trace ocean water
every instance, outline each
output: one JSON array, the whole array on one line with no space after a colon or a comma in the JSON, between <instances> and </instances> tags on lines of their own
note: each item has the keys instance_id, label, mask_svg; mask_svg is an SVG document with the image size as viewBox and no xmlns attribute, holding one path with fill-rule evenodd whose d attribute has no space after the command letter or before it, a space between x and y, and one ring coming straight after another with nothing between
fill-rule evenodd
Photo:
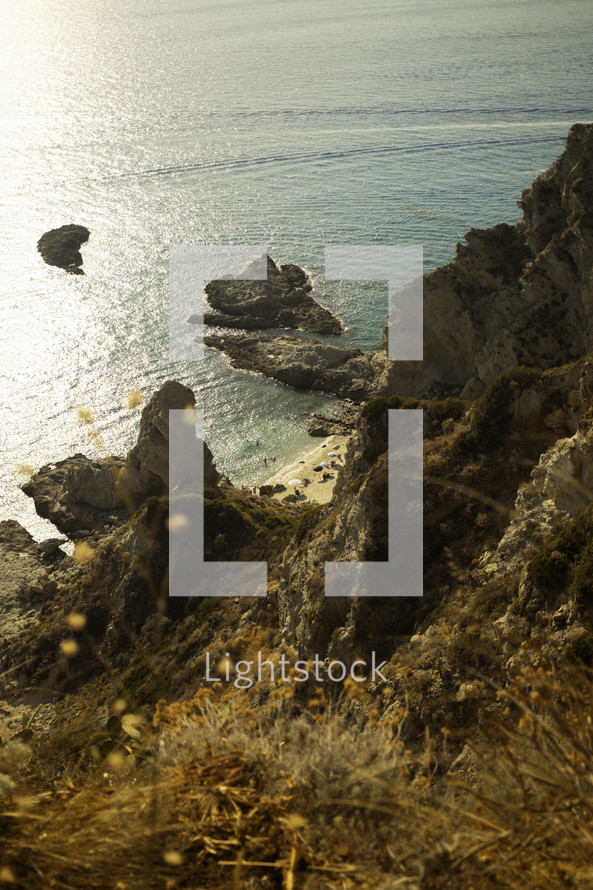
<instances>
[{"instance_id":1,"label":"ocean water","mask_svg":"<svg viewBox=\"0 0 593 890\"><path fill-rule=\"evenodd\" d=\"M220 468L239 484L258 482L265 474L263 454L287 461L309 442L305 422L312 411L332 408L333 400L318 394L296 393L272 382L232 371L218 352L190 364L168 362L168 251L171 244L264 244L276 261L301 263L314 275L322 301L347 322L345 342L366 349L379 344L386 311L386 291L380 284L327 283L322 279L325 244L424 244L425 271L452 258L454 246L468 229L517 220L519 194L561 151L571 123L592 118L590 0L372 0L363 4L354 0L95 0L2 0L0 7L1 108L0 161L0 518L18 518L39 538L49 531L17 486L28 470L81 450L90 455L125 452L135 441L141 408L128 408L128 393L138 389L146 398L170 376L191 384L205 413L208 438ZM93 235L83 250L85 276L69 276L42 263L35 246L43 231L70 222L85 224Z\"/></svg>"}]
</instances>

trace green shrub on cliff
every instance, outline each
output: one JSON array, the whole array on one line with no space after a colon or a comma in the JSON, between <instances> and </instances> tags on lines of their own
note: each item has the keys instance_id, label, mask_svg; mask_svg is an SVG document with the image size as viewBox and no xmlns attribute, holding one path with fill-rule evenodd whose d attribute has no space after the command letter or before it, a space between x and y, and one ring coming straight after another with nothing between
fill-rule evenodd
<instances>
[{"instance_id":1,"label":"green shrub on cliff","mask_svg":"<svg viewBox=\"0 0 593 890\"><path fill-rule=\"evenodd\" d=\"M528 564L529 577L545 595L555 597L565 589L578 605L593 605L593 505L585 509L580 515L571 521L557 534L552 536Z\"/></svg>"},{"instance_id":2,"label":"green shrub on cliff","mask_svg":"<svg viewBox=\"0 0 593 890\"><path fill-rule=\"evenodd\" d=\"M512 419L512 404L514 395L518 388L523 388L542 378L543 371L537 368L521 366L505 372L492 382L473 408L469 429L460 435L456 443L456 449L459 455L466 454L487 454L499 447L505 434L508 430Z\"/></svg>"}]
</instances>

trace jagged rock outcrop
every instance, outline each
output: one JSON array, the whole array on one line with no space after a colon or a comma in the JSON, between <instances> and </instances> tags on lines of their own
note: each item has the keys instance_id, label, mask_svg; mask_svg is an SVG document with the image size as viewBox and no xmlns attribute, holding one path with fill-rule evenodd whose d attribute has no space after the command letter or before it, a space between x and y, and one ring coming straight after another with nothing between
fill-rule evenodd
<instances>
[{"instance_id":1,"label":"jagged rock outcrop","mask_svg":"<svg viewBox=\"0 0 593 890\"><path fill-rule=\"evenodd\" d=\"M233 366L239 369L263 374L284 384L297 388L309 388L336 395L354 402L364 402L376 396L386 396L398 391L397 370L394 363L388 360L385 352L381 350L364 354L361 350L322 343L309 337L252 335L208 335L203 338L206 345L224 352ZM420 388L420 372L415 370L414 374Z\"/></svg>"},{"instance_id":2,"label":"jagged rock outcrop","mask_svg":"<svg viewBox=\"0 0 593 890\"><path fill-rule=\"evenodd\" d=\"M124 466L123 459L115 457L98 460L92 460L79 453L54 464L42 467L20 488L34 500L36 510L39 515L49 520L63 533L69 535L87 531L109 522L116 523L123 521L126 514L118 488L117 480Z\"/></svg>"},{"instance_id":3,"label":"jagged rock outcrop","mask_svg":"<svg viewBox=\"0 0 593 890\"><path fill-rule=\"evenodd\" d=\"M124 470L121 475L119 487L123 497L131 502L132 508L152 496L159 496L168 492L169 476L169 410L182 409L195 406L195 397L192 390L176 381L167 381L158 392L153 395L143 410L137 443L127 456Z\"/></svg>"},{"instance_id":4,"label":"jagged rock outcrop","mask_svg":"<svg viewBox=\"0 0 593 890\"><path fill-rule=\"evenodd\" d=\"M250 330L272 328L295 328L312 333L340 335L344 330L340 320L311 297L312 283L304 270L293 264L278 266L268 255L267 260L267 280L216 280L206 284L205 291L210 305L217 313L204 313L205 324ZM190 322L198 319L192 315Z\"/></svg>"},{"instance_id":5,"label":"jagged rock outcrop","mask_svg":"<svg viewBox=\"0 0 593 890\"><path fill-rule=\"evenodd\" d=\"M90 236L90 231L82 225L68 224L49 231L42 235L37 244L37 249L47 264L59 267L72 274L85 274L81 268L83 261L80 251L81 245L87 242Z\"/></svg>"},{"instance_id":6,"label":"jagged rock outcrop","mask_svg":"<svg viewBox=\"0 0 593 890\"><path fill-rule=\"evenodd\" d=\"M71 536L89 531L105 525L118 525L149 497L167 494L169 481L169 411L195 405L195 397L190 389L175 381L168 381L152 397L143 410L137 443L125 459L116 456L94 461L79 453L55 464L42 467L22 487L23 492L32 497L39 515L50 520L63 533ZM204 442L204 484L216 486L220 479L208 447Z\"/></svg>"},{"instance_id":7,"label":"jagged rock outcrop","mask_svg":"<svg viewBox=\"0 0 593 890\"><path fill-rule=\"evenodd\" d=\"M576 124L570 129L564 153L524 191L520 203L524 218L514 226L503 224L487 230L472 230L466 234L466 244L457 244L455 260L424 277L424 361L420 368L401 362L394 363L395 387L399 395L419 397L436 391L461 393L464 398L475 399L502 371L523 364L547 368L580 358L592 349L593 337L593 124Z\"/></svg>"},{"instance_id":8,"label":"jagged rock outcrop","mask_svg":"<svg viewBox=\"0 0 593 890\"><path fill-rule=\"evenodd\" d=\"M224 352L234 367L252 372L258 372L295 388L312 388L361 401L369 396L371 379L369 362L360 350L340 347L321 343L309 337L232 335L209 335L204 338L205 344Z\"/></svg>"}]
</instances>

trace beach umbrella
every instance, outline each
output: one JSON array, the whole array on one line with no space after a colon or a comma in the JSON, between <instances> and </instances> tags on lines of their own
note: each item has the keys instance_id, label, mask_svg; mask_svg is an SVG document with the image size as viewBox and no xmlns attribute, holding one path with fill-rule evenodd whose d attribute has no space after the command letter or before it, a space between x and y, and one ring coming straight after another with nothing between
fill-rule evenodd
<instances>
[{"instance_id":1,"label":"beach umbrella","mask_svg":"<svg viewBox=\"0 0 593 890\"><path fill-rule=\"evenodd\" d=\"M330 464L328 462L324 461L325 462L321 462L320 466L324 468L329 468L330 466Z\"/></svg>"},{"instance_id":2,"label":"beach umbrella","mask_svg":"<svg viewBox=\"0 0 593 890\"><path fill-rule=\"evenodd\" d=\"M333 451L328 453L328 457L337 457L339 456L335 451L334 453Z\"/></svg>"},{"instance_id":3,"label":"beach umbrella","mask_svg":"<svg viewBox=\"0 0 593 890\"><path fill-rule=\"evenodd\" d=\"M303 484L302 480L298 479L293 479L288 482L288 485L293 486L299 486L303 485Z\"/></svg>"}]
</instances>

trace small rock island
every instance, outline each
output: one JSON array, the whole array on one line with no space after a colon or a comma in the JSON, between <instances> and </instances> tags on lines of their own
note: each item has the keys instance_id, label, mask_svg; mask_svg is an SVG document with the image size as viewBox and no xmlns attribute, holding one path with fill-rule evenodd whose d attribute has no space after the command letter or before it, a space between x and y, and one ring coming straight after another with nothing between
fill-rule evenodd
<instances>
[{"instance_id":1,"label":"small rock island","mask_svg":"<svg viewBox=\"0 0 593 890\"><path fill-rule=\"evenodd\" d=\"M80 251L81 245L87 242L90 236L90 232L84 225L68 224L51 230L42 235L37 244L37 249L46 263L63 269L68 273L80 275L84 274L82 268L83 260Z\"/></svg>"},{"instance_id":2,"label":"small rock island","mask_svg":"<svg viewBox=\"0 0 593 890\"><path fill-rule=\"evenodd\" d=\"M308 274L298 265L289 264L278 267L272 258L267 256L267 280L215 280L208 283L205 288L209 306L216 312L205 312L203 320L205 324L247 330L275 328L298 329L311 333L331 335L341 335L344 329L342 322L313 298L310 293L313 286ZM191 316L189 322L200 321L196 316Z\"/></svg>"}]
</instances>

